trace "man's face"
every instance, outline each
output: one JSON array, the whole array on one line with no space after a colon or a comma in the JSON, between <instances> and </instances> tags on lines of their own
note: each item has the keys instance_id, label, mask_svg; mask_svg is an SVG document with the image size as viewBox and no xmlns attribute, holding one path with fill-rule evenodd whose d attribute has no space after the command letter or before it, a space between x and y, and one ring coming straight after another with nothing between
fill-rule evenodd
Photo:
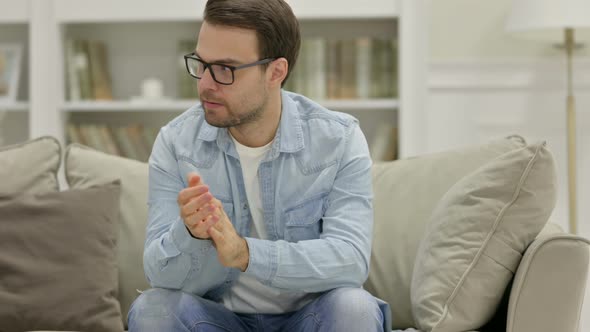
<instances>
[{"instance_id":1,"label":"man's face","mask_svg":"<svg viewBox=\"0 0 590 332\"><path fill-rule=\"evenodd\" d=\"M211 125L218 127L231 127L254 121L261 117L267 103L268 95L265 72L264 73L259 66L255 66L234 71L234 83L230 85L223 85L214 81L208 68L198 82L199 95L205 112L206 121ZM257 37L255 31L211 24L203 22L199 35L196 53L199 58L208 63L218 63L235 66L259 61Z\"/></svg>"}]
</instances>

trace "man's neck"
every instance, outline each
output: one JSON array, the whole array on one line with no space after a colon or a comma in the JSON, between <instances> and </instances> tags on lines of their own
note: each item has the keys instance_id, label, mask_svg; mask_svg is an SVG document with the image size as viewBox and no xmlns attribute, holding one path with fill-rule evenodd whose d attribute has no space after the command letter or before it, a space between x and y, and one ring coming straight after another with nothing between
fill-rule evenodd
<instances>
[{"instance_id":1,"label":"man's neck","mask_svg":"<svg viewBox=\"0 0 590 332\"><path fill-rule=\"evenodd\" d=\"M261 118L249 123L244 124L229 128L231 135L240 143L248 147L260 147L265 145L272 141L276 134L280 121L282 110L281 93L279 92L270 98L262 115Z\"/></svg>"}]
</instances>

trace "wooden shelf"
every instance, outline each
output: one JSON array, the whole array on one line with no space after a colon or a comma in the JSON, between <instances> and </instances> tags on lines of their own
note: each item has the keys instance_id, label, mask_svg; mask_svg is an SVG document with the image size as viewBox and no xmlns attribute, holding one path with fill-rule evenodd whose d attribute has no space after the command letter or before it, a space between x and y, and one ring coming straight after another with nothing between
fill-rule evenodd
<instances>
[{"instance_id":1,"label":"wooden shelf","mask_svg":"<svg viewBox=\"0 0 590 332\"><path fill-rule=\"evenodd\" d=\"M169 101L147 102L111 101L90 101L68 102L64 103L61 109L64 112L161 112L169 111L174 112L183 112L199 102L196 100L171 100ZM329 109L339 111L353 111L357 110L361 111L370 110L396 110L399 104L397 99L362 99L360 100L332 100L318 101L320 104Z\"/></svg>"},{"instance_id":2,"label":"wooden shelf","mask_svg":"<svg viewBox=\"0 0 590 332\"><path fill-rule=\"evenodd\" d=\"M65 112L136 112L140 111L153 112L172 111L181 112L186 110L196 104L199 100L164 100L166 101L143 102L119 101L89 101L67 102L62 105L61 110Z\"/></svg>"},{"instance_id":3,"label":"wooden shelf","mask_svg":"<svg viewBox=\"0 0 590 332\"><path fill-rule=\"evenodd\" d=\"M104 0L100 1L90 0L61 0L55 2L55 15L58 22L63 23L92 23L154 21L197 21L202 20L202 15L206 1L182 0L174 0L174 6L163 6L161 2L156 0ZM399 0L367 0L360 6L343 6L339 0L287 0L299 19L370 19L399 17Z\"/></svg>"},{"instance_id":4,"label":"wooden shelf","mask_svg":"<svg viewBox=\"0 0 590 332\"><path fill-rule=\"evenodd\" d=\"M0 101L0 111L17 112L21 112L25 113L29 111L29 103L27 102L8 102L8 103Z\"/></svg>"},{"instance_id":5,"label":"wooden shelf","mask_svg":"<svg viewBox=\"0 0 590 332\"><path fill-rule=\"evenodd\" d=\"M318 103L329 109L339 111L353 111L357 110L361 111L370 110L389 110L394 111L398 109L399 103L397 99L350 99L348 100L330 100L318 101Z\"/></svg>"}]
</instances>

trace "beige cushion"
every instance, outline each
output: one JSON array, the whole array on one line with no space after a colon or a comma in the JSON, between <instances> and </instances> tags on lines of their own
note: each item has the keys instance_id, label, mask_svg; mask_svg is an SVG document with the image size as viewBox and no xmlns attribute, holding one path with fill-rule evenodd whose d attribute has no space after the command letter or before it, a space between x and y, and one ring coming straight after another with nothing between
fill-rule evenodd
<instances>
[{"instance_id":1,"label":"beige cushion","mask_svg":"<svg viewBox=\"0 0 590 332\"><path fill-rule=\"evenodd\" d=\"M525 250L545 225L556 203L556 179L554 159L543 143L539 143L508 152L460 180L442 197L430 219L425 236L420 243L412 278L411 291L412 306L417 327L424 331L443 332L472 330L483 326L494 314L503 294L517 267Z\"/></svg>"},{"instance_id":2,"label":"beige cushion","mask_svg":"<svg viewBox=\"0 0 590 332\"><path fill-rule=\"evenodd\" d=\"M555 229L550 232L542 232L527 249L520 263L515 275L510 294L506 328L506 332L533 331L541 331L580 332L589 330L579 328L581 310L584 299L584 288L588 280L589 248L590 241L585 238L563 233Z\"/></svg>"},{"instance_id":3,"label":"beige cushion","mask_svg":"<svg viewBox=\"0 0 590 332\"><path fill-rule=\"evenodd\" d=\"M57 178L57 172L60 166L61 156L61 148L59 143L55 138L49 137L42 137L22 143L0 147L0 197L13 196L28 193L40 193L55 192L59 190Z\"/></svg>"},{"instance_id":4,"label":"beige cushion","mask_svg":"<svg viewBox=\"0 0 590 332\"><path fill-rule=\"evenodd\" d=\"M22 331L40 329L90 331L122 331L121 314L119 304L116 298L117 288L117 272L115 258L120 186L117 182L88 189L20 196L7 199L0 199L0 278L0 331Z\"/></svg>"},{"instance_id":5,"label":"beige cushion","mask_svg":"<svg viewBox=\"0 0 590 332\"><path fill-rule=\"evenodd\" d=\"M422 238L428 220L435 206L445 192L461 178L499 155L525 145L524 138L513 136L509 138L494 140L486 144L427 155L416 158L376 164L373 168L374 210L374 236L370 272L364 288L391 304L393 328L400 329L415 327L411 309L410 287L414 261L419 243Z\"/></svg>"},{"instance_id":6,"label":"beige cushion","mask_svg":"<svg viewBox=\"0 0 590 332\"><path fill-rule=\"evenodd\" d=\"M137 290L143 290L149 287L144 275L143 262L143 247L145 239L147 216L148 168L147 164L133 160L106 154L75 143L66 148L65 163L66 178L69 186L73 188L87 188L98 183L120 179L121 183L120 211L121 215L118 234L119 242L117 258L119 269L119 298L124 321L130 306L138 294Z\"/></svg>"}]
</instances>

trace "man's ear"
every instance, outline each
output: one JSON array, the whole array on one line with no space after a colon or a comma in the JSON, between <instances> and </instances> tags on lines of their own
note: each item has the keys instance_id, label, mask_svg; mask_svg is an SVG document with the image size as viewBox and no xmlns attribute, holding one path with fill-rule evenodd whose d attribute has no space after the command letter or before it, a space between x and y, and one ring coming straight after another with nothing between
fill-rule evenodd
<instances>
[{"instance_id":1,"label":"man's ear","mask_svg":"<svg viewBox=\"0 0 590 332\"><path fill-rule=\"evenodd\" d=\"M270 65L267 72L268 76L269 83L273 86L278 85L279 87L287 75L289 66L288 62L285 58L281 57L273 61Z\"/></svg>"}]
</instances>

